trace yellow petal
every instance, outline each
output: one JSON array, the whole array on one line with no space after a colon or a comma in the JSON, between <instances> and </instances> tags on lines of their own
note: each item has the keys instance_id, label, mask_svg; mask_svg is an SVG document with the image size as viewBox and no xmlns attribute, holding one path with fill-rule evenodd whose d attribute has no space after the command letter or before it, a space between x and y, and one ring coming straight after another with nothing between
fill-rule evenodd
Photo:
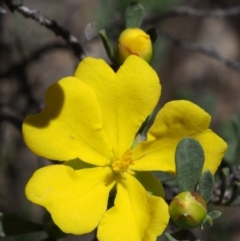
<instances>
[{"instance_id":1,"label":"yellow petal","mask_svg":"<svg viewBox=\"0 0 240 241\"><path fill-rule=\"evenodd\" d=\"M112 156L112 148L105 136L102 130L102 121L100 109L95 94L91 88L76 78L72 77L67 77L49 87L46 96L46 107L41 113L34 115L30 115L24 120L23 127L23 137L28 147L36 154L52 160L70 160L75 158L79 158L85 161L93 164L102 166L108 163Z\"/></svg>"},{"instance_id":2,"label":"yellow petal","mask_svg":"<svg viewBox=\"0 0 240 241\"><path fill-rule=\"evenodd\" d=\"M140 241L155 241L157 236L161 234L167 226L169 218L168 206L162 198L150 195L146 192L140 183L132 176L127 174L126 176L117 183L117 195L115 201L115 206L106 212L98 228L98 237L100 241L125 241L129 240Z\"/></svg>"},{"instance_id":3,"label":"yellow petal","mask_svg":"<svg viewBox=\"0 0 240 241\"><path fill-rule=\"evenodd\" d=\"M167 103L159 112L152 127L149 129L150 134L156 137L160 137L160 138L169 133L172 135L181 137L184 135L190 136L196 133L199 133L206 130L209 126L211 120L211 116L201 108L191 102L183 100L173 101Z\"/></svg>"},{"instance_id":4,"label":"yellow petal","mask_svg":"<svg viewBox=\"0 0 240 241\"><path fill-rule=\"evenodd\" d=\"M103 123L103 128L114 148L115 155L120 156L128 149L130 148L135 136L141 125L154 108L158 100L160 93L159 79L155 71L143 60L135 56L130 56L120 68L116 74L111 69L104 61L88 58L81 63L76 71L75 76L86 83L93 88L97 95L102 113Z\"/></svg>"},{"instance_id":5,"label":"yellow petal","mask_svg":"<svg viewBox=\"0 0 240 241\"><path fill-rule=\"evenodd\" d=\"M110 168L106 167L107 168L102 167L92 168L75 171L70 167L62 165L52 165L50 166L44 167L36 171L28 183L25 190L27 198L31 201L45 207L50 213L57 226L65 233L82 234L90 232L97 227L107 207L108 197L110 190L114 184L112 172Z\"/></svg>"},{"instance_id":6,"label":"yellow petal","mask_svg":"<svg viewBox=\"0 0 240 241\"><path fill-rule=\"evenodd\" d=\"M135 164L130 169L137 170L158 170L171 172L175 172L175 153L176 147L180 140L185 137L192 137L197 139L204 149L205 157L204 170L209 169L213 174L216 171L226 150L227 146L225 142L217 135L208 128L211 118L206 112L196 105L188 101L173 101L168 103L162 108L158 114L154 124L150 130L150 135L155 136L156 140L155 141L151 140L144 143L140 143L133 151L133 159L135 160Z\"/></svg>"}]
</instances>

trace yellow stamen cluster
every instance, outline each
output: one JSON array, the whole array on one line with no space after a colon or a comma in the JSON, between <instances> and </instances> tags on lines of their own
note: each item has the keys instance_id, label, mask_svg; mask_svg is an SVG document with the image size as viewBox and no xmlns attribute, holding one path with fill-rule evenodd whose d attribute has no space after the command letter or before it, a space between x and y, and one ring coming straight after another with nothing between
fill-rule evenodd
<instances>
[{"instance_id":1,"label":"yellow stamen cluster","mask_svg":"<svg viewBox=\"0 0 240 241\"><path fill-rule=\"evenodd\" d=\"M112 164L112 169L117 173L122 173L127 172L129 174L133 175L134 173L135 172L131 170L130 171L129 166L134 164L134 161L133 161L131 156L132 154L131 150L127 150L123 155L121 158L115 158Z\"/></svg>"}]
</instances>

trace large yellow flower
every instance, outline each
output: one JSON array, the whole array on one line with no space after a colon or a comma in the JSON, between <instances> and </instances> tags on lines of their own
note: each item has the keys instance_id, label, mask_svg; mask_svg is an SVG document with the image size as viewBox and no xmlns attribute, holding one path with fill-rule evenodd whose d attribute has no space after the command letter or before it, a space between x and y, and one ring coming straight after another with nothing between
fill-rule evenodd
<instances>
[{"instance_id":1,"label":"large yellow flower","mask_svg":"<svg viewBox=\"0 0 240 241\"><path fill-rule=\"evenodd\" d=\"M27 116L23 125L23 133L24 139L29 148L38 155L54 160L66 161L64 165L51 165L37 170L26 186L26 194L28 199L35 203L43 206L50 212L55 223L66 233L81 234L90 232L98 226L98 237L100 241L155 241L157 236L161 234L168 223L169 217L167 204L161 197L161 185L150 172L137 172L153 170L175 171L174 154L177 143L184 137L189 136L194 137L201 142L206 156L205 167L214 172L219 164L226 148L224 141L211 131L207 129L210 121L209 115L192 103L185 101L170 102L159 113L155 123L150 130L151 138L133 148L133 142L140 127L155 106L160 96L160 87L159 80L154 70L143 60L135 56L130 56L116 73L103 61L90 58L83 60L78 67L74 77L67 77L52 85L48 90L46 96L46 108L39 114ZM116 187L116 196L113 207L106 211L110 190Z\"/></svg>"}]
</instances>

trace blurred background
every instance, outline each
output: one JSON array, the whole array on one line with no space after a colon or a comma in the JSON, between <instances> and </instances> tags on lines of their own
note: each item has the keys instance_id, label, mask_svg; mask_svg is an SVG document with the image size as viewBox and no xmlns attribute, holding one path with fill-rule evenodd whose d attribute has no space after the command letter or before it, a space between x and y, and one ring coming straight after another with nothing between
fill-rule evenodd
<instances>
[{"instance_id":1,"label":"blurred background","mask_svg":"<svg viewBox=\"0 0 240 241\"><path fill-rule=\"evenodd\" d=\"M240 108L240 0L235 0L148 0L140 2L145 6L145 17L142 27L145 31L151 27L156 27L159 31L159 37L155 43L155 52L152 65L160 76L162 87L161 106L169 100L180 99L187 99L196 103L212 115L211 128L229 141L230 147L225 159L225 165L237 165L239 160L236 154L239 134L234 142L231 135L235 135L237 130L232 127L232 120L239 122L238 115ZM66 76L72 75L79 61L75 54L62 38L30 18L26 18L16 11L13 12L0 1L0 6L7 11L4 15L0 13L0 212L14 212L26 218L36 221L42 221L43 209L32 204L27 200L24 194L25 185L35 170L50 162L36 156L28 150L22 139L21 132L21 123L27 114L38 112L44 105L44 97L46 89L53 83ZM105 28L112 44L116 43L119 34L124 28L124 10L130 1L104 0L17 0L13 1L22 4L53 20L76 37L88 56L103 58L110 63L100 38L97 34L98 29ZM212 207L223 212L222 217L215 221L214 226L202 231L198 228L194 231L200 240L211 241L219 240L240 241L240 212L237 204L230 207ZM196 12L187 16L183 14L164 14L183 6L187 6L196 10L206 10L205 16L197 16ZM10 241L40 240L45 237L43 233L19 237L3 238L3 240ZM231 16L218 15L218 16L209 15L207 11L226 10L230 8L238 8L238 14ZM61 240L80 240L79 237L69 237ZM221 56L211 54L213 50Z\"/></svg>"}]
</instances>

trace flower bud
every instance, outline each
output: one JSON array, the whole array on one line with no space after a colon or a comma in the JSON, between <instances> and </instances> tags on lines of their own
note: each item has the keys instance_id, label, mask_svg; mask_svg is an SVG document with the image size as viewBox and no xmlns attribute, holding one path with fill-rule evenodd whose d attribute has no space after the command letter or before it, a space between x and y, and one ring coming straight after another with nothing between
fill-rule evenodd
<instances>
[{"instance_id":1,"label":"flower bud","mask_svg":"<svg viewBox=\"0 0 240 241\"><path fill-rule=\"evenodd\" d=\"M171 217L176 225L181 228L184 229L190 229L196 227L203 221L207 214L207 206L205 200L198 193L194 192L190 192L186 191L188 192L183 192L174 197L174 198L170 204L169 208L169 212Z\"/></svg>"},{"instance_id":2,"label":"flower bud","mask_svg":"<svg viewBox=\"0 0 240 241\"><path fill-rule=\"evenodd\" d=\"M151 61L153 52L152 43L149 35L147 34L142 30L138 28L128 28L123 31L120 35L118 41L118 43L115 48L115 57L120 65L121 64L122 64L128 56L132 55L136 55L140 57L149 63Z\"/></svg>"}]
</instances>

